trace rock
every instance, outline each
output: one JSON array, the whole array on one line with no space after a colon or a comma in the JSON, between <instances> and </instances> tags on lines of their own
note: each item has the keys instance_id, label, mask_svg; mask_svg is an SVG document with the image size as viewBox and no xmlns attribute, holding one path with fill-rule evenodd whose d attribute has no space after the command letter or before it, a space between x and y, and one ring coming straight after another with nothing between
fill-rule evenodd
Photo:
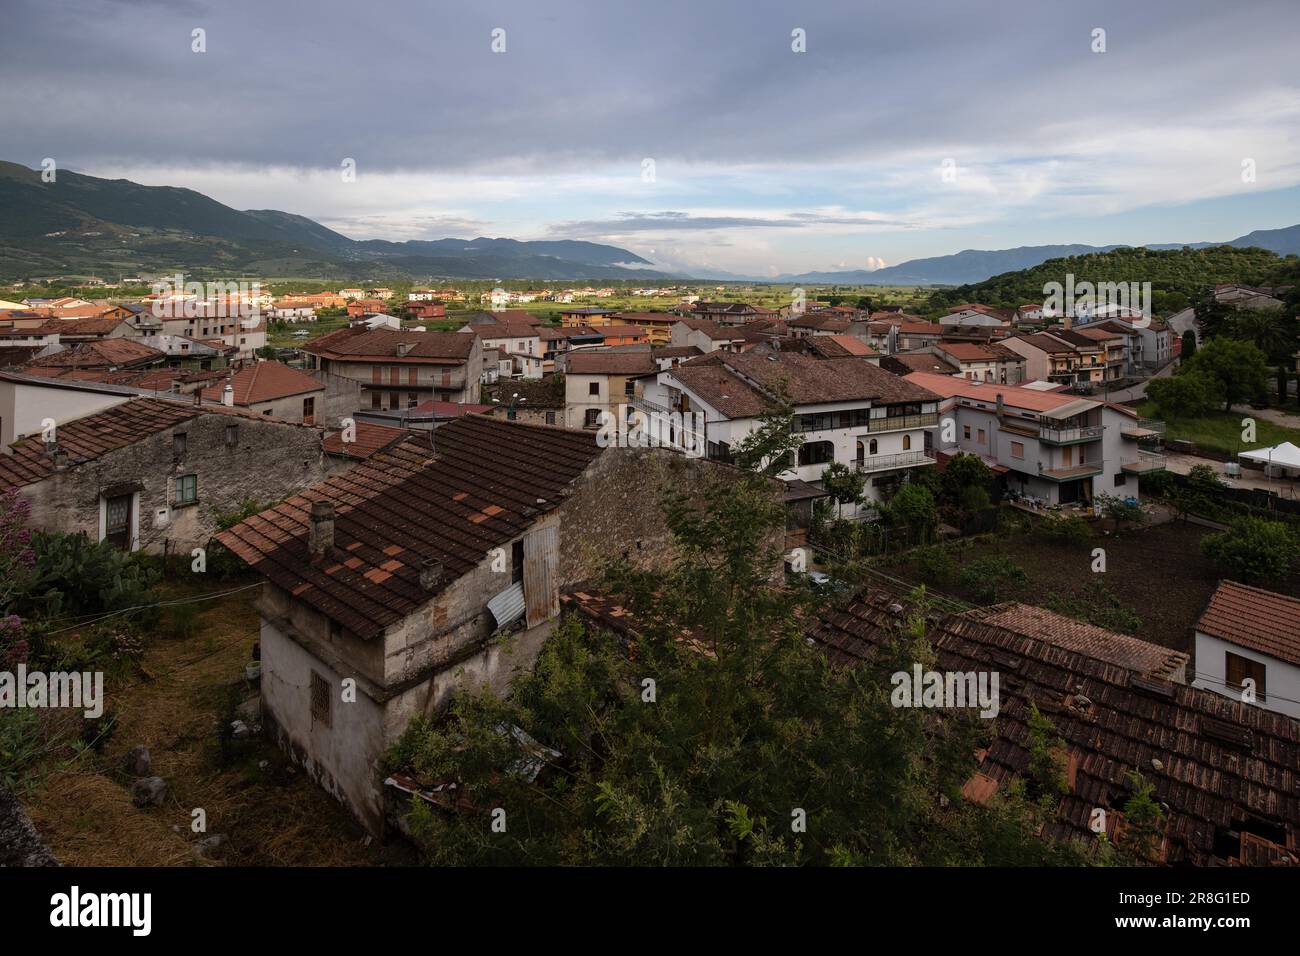
<instances>
[{"instance_id":1,"label":"rock","mask_svg":"<svg viewBox=\"0 0 1300 956\"><path fill-rule=\"evenodd\" d=\"M232 735L233 739L244 739L249 737L251 732L247 724L241 720L236 720L231 723Z\"/></svg>"},{"instance_id":2,"label":"rock","mask_svg":"<svg viewBox=\"0 0 1300 956\"><path fill-rule=\"evenodd\" d=\"M1163 770L1164 766L1163 762L1156 758L1152 758L1151 763L1152 768L1156 771L1159 771Z\"/></svg>"},{"instance_id":3,"label":"rock","mask_svg":"<svg viewBox=\"0 0 1300 956\"><path fill-rule=\"evenodd\" d=\"M168 786L163 778L156 776L152 776L135 781L131 789L132 799L136 807L161 806L166 798Z\"/></svg>"},{"instance_id":4,"label":"rock","mask_svg":"<svg viewBox=\"0 0 1300 956\"><path fill-rule=\"evenodd\" d=\"M214 834L196 842L192 847L192 851L196 858L205 858L209 851L221 846L226 842L226 838L224 834Z\"/></svg>"},{"instance_id":5,"label":"rock","mask_svg":"<svg viewBox=\"0 0 1300 956\"><path fill-rule=\"evenodd\" d=\"M147 746L139 745L129 751L124 758L124 771L134 777L148 777L151 773L151 757Z\"/></svg>"}]
</instances>

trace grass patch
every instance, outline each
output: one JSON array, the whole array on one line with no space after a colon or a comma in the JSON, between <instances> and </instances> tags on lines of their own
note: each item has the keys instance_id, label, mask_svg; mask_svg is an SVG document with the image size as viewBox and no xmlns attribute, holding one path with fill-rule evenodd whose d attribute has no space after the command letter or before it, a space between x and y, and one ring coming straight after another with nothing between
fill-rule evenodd
<instances>
[{"instance_id":1,"label":"grass patch","mask_svg":"<svg viewBox=\"0 0 1300 956\"><path fill-rule=\"evenodd\" d=\"M1279 425L1254 415L1248 410L1230 412L1216 411L1200 416L1167 421L1167 440L1181 440L1193 442L1200 448L1230 455L1243 451L1272 446L1287 441L1300 445L1300 430ZM1241 442L1242 420L1248 417L1254 418L1256 425L1256 442L1248 444ZM1145 418L1160 418L1154 402L1148 401L1138 407L1138 414Z\"/></svg>"}]
</instances>

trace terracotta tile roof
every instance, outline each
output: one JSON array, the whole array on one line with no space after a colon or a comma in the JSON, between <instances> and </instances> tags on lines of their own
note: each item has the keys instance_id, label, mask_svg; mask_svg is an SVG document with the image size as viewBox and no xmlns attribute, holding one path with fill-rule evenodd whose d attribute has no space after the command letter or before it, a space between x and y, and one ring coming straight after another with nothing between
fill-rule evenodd
<instances>
[{"instance_id":1,"label":"terracotta tile roof","mask_svg":"<svg viewBox=\"0 0 1300 956\"><path fill-rule=\"evenodd\" d=\"M30 364L34 367L59 367L106 368L148 364L165 358L163 352L129 338L111 338L79 343L59 352L33 360Z\"/></svg>"},{"instance_id":2,"label":"terracotta tile roof","mask_svg":"<svg viewBox=\"0 0 1300 956\"><path fill-rule=\"evenodd\" d=\"M839 333L846 332L851 324L847 321L837 318L833 314L827 315L812 313L788 321L788 326L794 328L803 328L825 330L829 330Z\"/></svg>"},{"instance_id":3,"label":"terracotta tile roof","mask_svg":"<svg viewBox=\"0 0 1300 956\"><path fill-rule=\"evenodd\" d=\"M733 354L716 352L688 362L669 372L706 402L729 417L751 417L762 412L781 390L795 405L862 400L884 403L938 401L938 395L859 358L822 359L791 352L770 353L762 355L751 353Z\"/></svg>"},{"instance_id":4,"label":"terracotta tile roof","mask_svg":"<svg viewBox=\"0 0 1300 956\"><path fill-rule=\"evenodd\" d=\"M127 322L124 318L108 316L70 319L66 318L51 318L37 328L42 333L58 333L62 336L91 337L107 336Z\"/></svg>"},{"instance_id":5,"label":"terracotta tile roof","mask_svg":"<svg viewBox=\"0 0 1300 956\"><path fill-rule=\"evenodd\" d=\"M230 377L202 390L202 397L206 400L221 402L227 381L232 385L234 403L239 406L246 406L293 396L325 390L325 385L308 374L276 361L260 361L239 370Z\"/></svg>"},{"instance_id":6,"label":"terracotta tile roof","mask_svg":"<svg viewBox=\"0 0 1300 956\"><path fill-rule=\"evenodd\" d=\"M941 342L935 347L941 351L961 361L981 361L1012 360L1022 362L1026 360L1023 356L1004 346L996 344L985 344L966 342Z\"/></svg>"},{"instance_id":7,"label":"terracotta tile roof","mask_svg":"<svg viewBox=\"0 0 1300 956\"><path fill-rule=\"evenodd\" d=\"M932 353L910 352L900 352L882 358L882 367L901 366L909 371L924 372L939 375L952 375L958 372L958 368L945 361L940 357Z\"/></svg>"},{"instance_id":8,"label":"terracotta tile roof","mask_svg":"<svg viewBox=\"0 0 1300 956\"><path fill-rule=\"evenodd\" d=\"M598 330L607 337L643 337L647 334L644 328L636 325L617 323L612 323L607 325L601 326Z\"/></svg>"},{"instance_id":9,"label":"terracotta tile roof","mask_svg":"<svg viewBox=\"0 0 1300 956\"><path fill-rule=\"evenodd\" d=\"M534 426L473 415L451 421L436 431L436 454L430 450L428 436L412 438L220 534L217 539L270 581L363 638L373 638L430 600L437 592L484 561L490 549L515 538L533 525L538 516L559 505L574 481L601 452L591 432ZM312 563L307 548L311 506L320 501L333 502L336 511L334 548L323 560ZM421 568L428 561L440 561L444 568L438 584L427 590L420 585Z\"/></svg>"},{"instance_id":10,"label":"terracotta tile roof","mask_svg":"<svg viewBox=\"0 0 1300 956\"><path fill-rule=\"evenodd\" d=\"M320 356L362 360L370 358L382 358L386 360L449 359L467 359L475 346L475 334L468 332L421 332L386 329L368 330L362 327L348 327L321 337L304 346L303 350ZM405 356L398 356L398 346L402 344L411 345Z\"/></svg>"},{"instance_id":11,"label":"terracotta tile roof","mask_svg":"<svg viewBox=\"0 0 1300 956\"><path fill-rule=\"evenodd\" d=\"M1202 633L1300 666L1300 599L1230 581L1223 581L1216 590L1195 628Z\"/></svg>"},{"instance_id":12,"label":"terracotta tile roof","mask_svg":"<svg viewBox=\"0 0 1300 956\"><path fill-rule=\"evenodd\" d=\"M742 339L736 327L724 327L710 320L702 319L692 319L682 318L681 323L694 331L702 332L712 340L731 341L738 341Z\"/></svg>"},{"instance_id":13,"label":"terracotta tile roof","mask_svg":"<svg viewBox=\"0 0 1300 956\"><path fill-rule=\"evenodd\" d=\"M1128 774L1136 770L1155 786L1154 798L1168 808L1164 862L1202 865L1218 861L1244 862L1263 857L1275 862L1300 863L1300 721L1208 691L1144 676L1141 672L1060 645L1049 636L1027 636L965 614L932 618L926 631L938 657L934 668L943 672L998 671L1001 710L992 725L993 741L978 756L978 772L1003 787L1027 775L1030 759L1029 705L1032 700L1065 742L1074 773L1071 787L1044 833L1054 839L1095 839L1088 826L1093 809L1104 806L1113 823L1133 789ZM879 644L893 639L905 613L892 596L875 594L862 597L844 609L828 612L808 632L838 661L847 665L868 658ZM1250 828L1275 833L1281 840L1253 850L1245 845Z\"/></svg>"},{"instance_id":14,"label":"terracotta tile roof","mask_svg":"<svg viewBox=\"0 0 1300 956\"><path fill-rule=\"evenodd\" d=\"M655 358L693 358L706 354L696 346L689 345L687 346L669 346L652 349L651 356Z\"/></svg>"},{"instance_id":15,"label":"terracotta tile roof","mask_svg":"<svg viewBox=\"0 0 1300 956\"><path fill-rule=\"evenodd\" d=\"M995 403L999 394L1003 396L1004 403L1009 406L1037 412L1048 412L1080 400L1077 396L1051 392L1044 392L1015 385L973 382L956 376L938 375L916 371L905 376L906 380L917 384L946 398L961 397Z\"/></svg>"},{"instance_id":16,"label":"terracotta tile roof","mask_svg":"<svg viewBox=\"0 0 1300 956\"><path fill-rule=\"evenodd\" d=\"M1104 629L1037 607L1021 603L1008 603L966 612L968 616L1025 636L1043 639L1059 647L1122 666L1148 676L1169 679L1184 676L1189 655L1129 636Z\"/></svg>"},{"instance_id":17,"label":"terracotta tile roof","mask_svg":"<svg viewBox=\"0 0 1300 956\"><path fill-rule=\"evenodd\" d=\"M125 447L194 417L202 411L191 403L147 398L140 398L125 402L99 413L62 424L57 429L57 444L69 457L69 466L97 459L111 451ZM0 454L0 487L24 486L41 480L54 472L54 463L39 434L14 442L11 455Z\"/></svg>"},{"instance_id":18,"label":"terracotta tile roof","mask_svg":"<svg viewBox=\"0 0 1300 956\"><path fill-rule=\"evenodd\" d=\"M372 456L412 437L411 430L364 422L355 422L354 441L344 442L342 429L333 431L324 436L323 447L326 454L344 458L363 460Z\"/></svg>"},{"instance_id":19,"label":"terracotta tile roof","mask_svg":"<svg viewBox=\"0 0 1300 956\"><path fill-rule=\"evenodd\" d=\"M596 374L639 375L652 373L657 370L657 365L650 351L634 352L611 352L581 351L568 354L563 359L566 372L572 374Z\"/></svg>"},{"instance_id":20,"label":"terracotta tile roof","mask_svg":"<svg viewBox=\"0 0 1300 956\"><path fill-rule=\"evenodd\" d=\"M800 341L810 351L826 358L867 357L877 356L878 352L854 336L845 334L834 334L832 335L815 335L806 337Z\"/></svg>"}]
</instances>

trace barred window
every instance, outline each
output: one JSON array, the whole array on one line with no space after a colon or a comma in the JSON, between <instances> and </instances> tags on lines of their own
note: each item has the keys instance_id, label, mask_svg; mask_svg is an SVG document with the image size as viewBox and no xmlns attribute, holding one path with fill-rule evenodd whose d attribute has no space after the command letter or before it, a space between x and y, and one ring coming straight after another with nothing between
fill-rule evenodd
<instances>
[{"instance_id":1,"label":"barred window","mask_svg":"<svg viewBox=\"0 0 1300 956\"><path fill-rule=\"evenodd\" d=\"M313 670L311 676L310 694L311 702L311 715L313 726L319 724L328 728L332 726L331 719L331 683Z\"/></svg>"}]
</instances>

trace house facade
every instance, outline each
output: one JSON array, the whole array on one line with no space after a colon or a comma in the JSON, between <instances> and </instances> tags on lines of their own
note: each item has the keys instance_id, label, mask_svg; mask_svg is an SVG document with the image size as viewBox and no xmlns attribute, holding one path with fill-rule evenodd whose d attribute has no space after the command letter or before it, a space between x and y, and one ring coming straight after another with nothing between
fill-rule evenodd
<instances>
[{"instance_id":1,"label":"house facade","mask_svg":"<svg viewBox=\"0 0 1300 956\"><path fill-rule=\"evenodd\" d=\"M483 346L473 332L426 332L350 327L319 338L304 347L308 368L326 375L347 379L360 386L359 400L362 408L391 410L412 407L428 399L461 403L476 402L483 368Z\"/></svg>"},{"instance_id":2,"label":"house facade","mask_svg":"<svg viewBox=\"0 0 1300 956\"><path fill-rule=\"evenodd\" d=\"M1196 676L1191 685L1300 720L1300 599L1230 581L1222 581L1195 627L1195 658Z\"/></svg>"}]
</instances>

